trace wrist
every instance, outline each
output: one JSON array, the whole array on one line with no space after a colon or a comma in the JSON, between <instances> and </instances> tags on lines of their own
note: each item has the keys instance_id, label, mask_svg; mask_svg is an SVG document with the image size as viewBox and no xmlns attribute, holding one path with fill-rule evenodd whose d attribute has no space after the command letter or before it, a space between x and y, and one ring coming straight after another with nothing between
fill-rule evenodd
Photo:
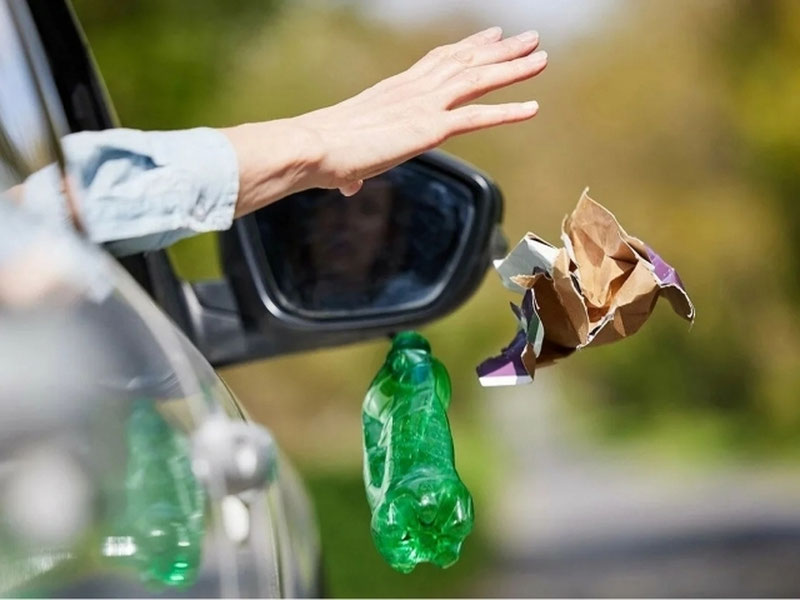
<instances>
[{"instance_id":1,"label":"wrist","mask_svg":"<svg viewBox=\"0 0 800 600\"><path fill-rule=\"evenodd\" d=\"M220 130L230 141L236 154L239 171L239 191L235 216L240 216L256 210L290 194L321 185L320 166L323 161L322 151L318 136L295 119L281 119L272 121L245 124Z\"/></svg>"}]
</instances>

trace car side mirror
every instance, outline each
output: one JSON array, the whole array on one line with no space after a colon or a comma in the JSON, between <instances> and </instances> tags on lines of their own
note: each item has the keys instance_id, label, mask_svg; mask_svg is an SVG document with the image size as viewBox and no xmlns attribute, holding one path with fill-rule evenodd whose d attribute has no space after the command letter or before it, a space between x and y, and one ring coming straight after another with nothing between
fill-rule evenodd
<instances>
[{"instance_id":1,"label":"car side mirror","mask_svg":"<svg viewBox=\"0 0 800 600\"><path fill-rule=\"evenodd\" d=\"M507 247L499 226L502 215L502 196L497 186L485 175L463 161L436 150L410 160L381 175L366 181L360 193L346 199L338 191L314 189L296 194L237 220L232 229L221 235L222 262L231 297L225 298L218 286L194 286L199 306L236 311L242 330L238 336L214 334L198 343L212 363L221 364L360 341L418 326L444 316L465 302L478 287L493 259L504 255Z\"/></svg>"}]
</instances>

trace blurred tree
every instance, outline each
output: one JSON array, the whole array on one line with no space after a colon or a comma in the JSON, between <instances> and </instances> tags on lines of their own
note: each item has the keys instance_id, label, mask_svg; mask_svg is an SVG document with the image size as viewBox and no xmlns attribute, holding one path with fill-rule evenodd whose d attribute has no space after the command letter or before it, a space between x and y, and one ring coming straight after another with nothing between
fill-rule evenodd
<instances>
[{"instance_id":1,"label":"blurred tree","mask_svg":"<svg viewBox=\"0 0 800 600\"><path fill-rule=\"evenodd\" d=\"M776 265L783 269L783 281L795 300L800 300L800 175L800 3L795 0L742 0L736 4L736 10L729 11L719 46L721 64L727 76L732 120L743 139L745 150L744 161L751 174L765 189L765 199L775 204L784 226L789 251Z\"/></svg>"},{"instance_id":2,"label":"blurred tree","mask_svg":"<svg viewBox=\"0 0 800 600\"><path fill-rule=\"evenodd\" d=\"M136 128L165 129L217 124L207 107L220 94L224 95L224 75L231 67L238 48L248 43L254 33L261 33L283 0L194 0L187 2L180 0L126 0L111 2L104 0L74 0L73 4L79 19L91 41L91 45L123 125Z\"/></svg>"}]
</instances>

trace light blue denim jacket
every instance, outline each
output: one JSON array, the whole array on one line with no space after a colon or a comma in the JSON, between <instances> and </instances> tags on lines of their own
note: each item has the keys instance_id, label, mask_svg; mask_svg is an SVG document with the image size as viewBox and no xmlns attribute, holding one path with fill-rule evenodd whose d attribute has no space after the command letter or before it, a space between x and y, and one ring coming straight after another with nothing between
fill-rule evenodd
<instances>
[{"instance_id":1,"label":"light blue denim jacket","mask_svg":"<svg viewBox=\"0 0 800 600\"><path fill-rule=\"evenodd\" d=\"M61 140L71 187L76 191L80 219L91 241L105 245L113 254L122 255L159 249L195 233L226 229L231 226L238 192L238 165L234 149L224 134L208 127L168 132L119 129L71 134ZM49 220L56 219L67 221L69 217L65 202L54 199L52 189L58 189L58 170L54 164L31 175L25 182L23 206Z\"/></svg>"}]
</instances>

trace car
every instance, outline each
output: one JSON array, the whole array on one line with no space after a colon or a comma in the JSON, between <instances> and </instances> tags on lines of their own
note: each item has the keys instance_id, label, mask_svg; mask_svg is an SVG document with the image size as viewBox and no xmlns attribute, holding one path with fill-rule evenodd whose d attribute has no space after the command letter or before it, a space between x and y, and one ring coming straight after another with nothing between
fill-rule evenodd
<instances>
[{"instance_id":1,"label":"car","mask_svg":"<svg viewBox=\"0 0 800 600\"><path fill-rule=\"evenodd\" d=\"M117 258L74 231L62 229L5 197L0 200L0 221L13 233L0 246L0 314L0 596L212 596L302 597L323 595L321 544L311 503L299 477L264 425L253 422L213 368L386 336L439 319L456 309L474 293L494 258L503 255L507 246L501 228L503 201L499 188L487 175L453 156L432 150L368 181L358 195L346 201L334 190L310 190L241 218L219 239L223 278L200 282L181 281L164 250ZM81 191L62 176L65 158L61 138L73 132L118 127L111 103L68 0L0 0L0 192L9 197L21 194L28 176L54 174L52 194L74 200ZM39 198L47 213L53 198Z\"/></svg>"}]
</instances>

